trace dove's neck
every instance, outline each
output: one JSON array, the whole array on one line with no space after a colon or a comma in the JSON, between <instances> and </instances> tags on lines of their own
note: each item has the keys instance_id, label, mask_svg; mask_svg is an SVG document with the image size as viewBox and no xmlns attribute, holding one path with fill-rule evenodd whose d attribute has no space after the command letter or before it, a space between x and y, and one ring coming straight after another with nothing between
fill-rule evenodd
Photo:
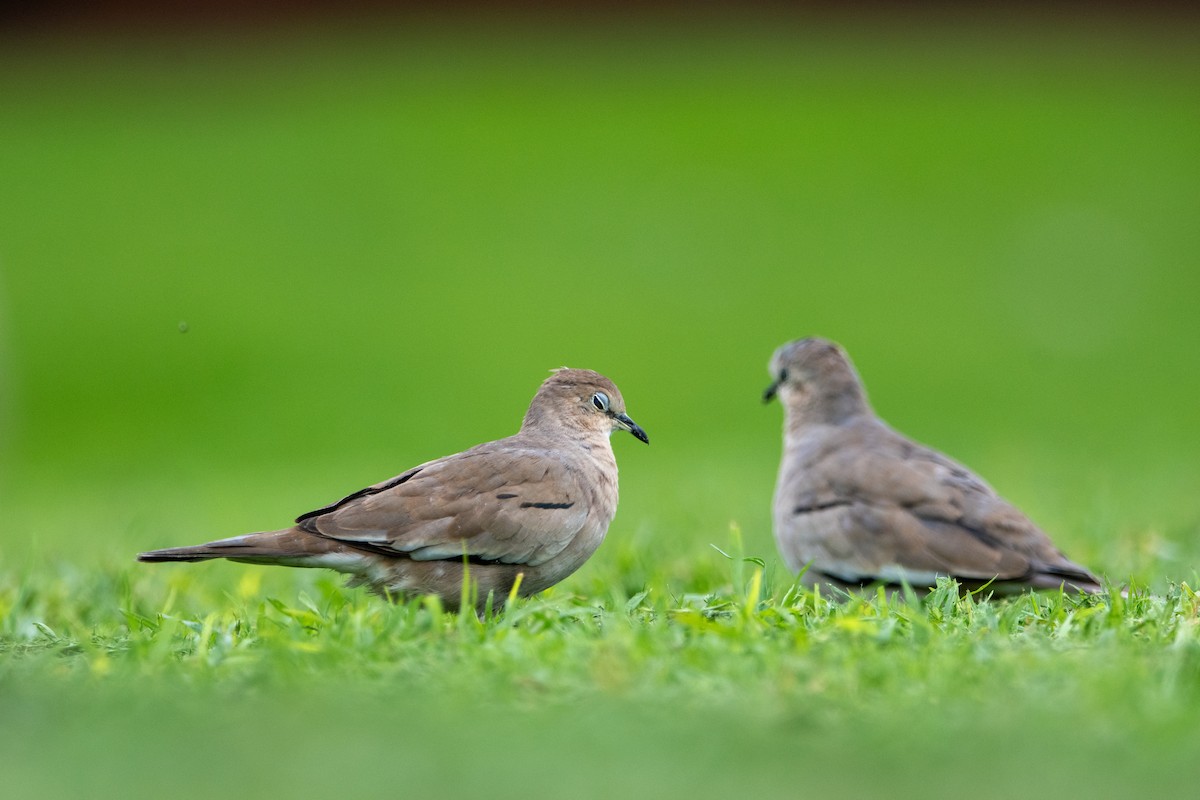
<instances>
[{"instance_id":1,"label":"dove's neck","mask_svg":"<svg viewBox=\"0 0 1200 800\"><path fill-rule=\"evenodd\" d=\"M581 425L577 421L564 419L560 416L548 413L536 406L531 406L526 415L522 424L519 435L526 439L536 439L561 445L567 444L574 445L594 455L598 460L606 462L615 462L612 449L609 430Z\"/></svg>"},{"instance_id":2,"label":"dove's neck","mask_svg":"<svg viewBox=\"0 0 1200 800\"><path fill-rule=\"evenodd\" d=\"M861 383L852 375L848 375L827 381L818 386L811 386L789 393L787 400L786 426L788 431L801 431L812 425L841 425L856 417L873 415Z\"/></svg>"},{"instance_id":3,"label":"dove's neck","mask_svg":"<svg viewBox=\"0 0 1200 800\"><path fill-rule=\"evenodd\" d=\"M520 434L527 438L547 437L573 439L586 433L579 425L572 425L560 415L551 413L535 401L529 408L523 420L520 430Z\"/></svg>"}]
</instances>

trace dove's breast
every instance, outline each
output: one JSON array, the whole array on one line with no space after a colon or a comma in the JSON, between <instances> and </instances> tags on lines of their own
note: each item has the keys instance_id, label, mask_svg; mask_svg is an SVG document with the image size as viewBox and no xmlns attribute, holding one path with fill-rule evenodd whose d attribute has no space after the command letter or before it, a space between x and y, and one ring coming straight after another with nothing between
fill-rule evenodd
<instances>
[{"instance_id":1,"label":"dove's breast","mask_svg":"<svg viewBox=\"0 0 1200 800\"><path fill-rule=\"evenodd\" d=\"M603 447L586 448L580 456L564 461L567 469L579 486L582 509L582 523L574 532L566 546L551 559L526 571L521 594L534 593L557 583L577 570L600 546L615 515L618 501L617 465L606 438Z\"/></svg>"}]
</instances>

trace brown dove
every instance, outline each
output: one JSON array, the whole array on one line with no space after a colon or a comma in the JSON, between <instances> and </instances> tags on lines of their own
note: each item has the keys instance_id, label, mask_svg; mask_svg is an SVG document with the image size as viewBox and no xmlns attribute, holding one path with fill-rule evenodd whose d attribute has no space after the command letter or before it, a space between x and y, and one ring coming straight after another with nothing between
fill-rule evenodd
<instances>
[{"instance_id":1,"label":"brown dove","mask_svg":"<svg viewBox=\"0 0 1200 800\"><path fill-rule=\"evenodd\" d=\"M520 596L530 595L558 583L579 568L599 546L615 514L618 501L618 471L609 435L623 429L646 444L649 437L626 413L625 403L614 382L594 371L564 368L555 372L538 388L517 434L418 466L297 518L296 524L283 530L247 534L195 546L164 549L139 554L140 562L196 561L220 558L249 563L328 568L351 575L350 585L365 585L381 595L403 598L437 594L446 608L459 609L464 573L469 575L476 611L482 613L491 595L492 609L501 608L515 585Z\"/></svg>"},{"instance_id":2,"label":"brown dove","mask_svg":"<svg viewBox=\"0 0 1200 800\"><path fill-rule=\"evenodd\" d=\"M775 351L768 367L773 380L764 394L765 402L778 395L785 409L783 454L773 504L775 538L785 560L810 586L822 583L845 589L876 584L930 588L940 576L954 578L965 590L984 586L998 592L1059 588L1089 593L1102 592L1101 581L1084 567L1067 559L1040 528L969 470L940 453L904 437L878 418L868 403L863 384L845 353L836 344L815 337L786 343Z\"/></svg>"}]
</instances>

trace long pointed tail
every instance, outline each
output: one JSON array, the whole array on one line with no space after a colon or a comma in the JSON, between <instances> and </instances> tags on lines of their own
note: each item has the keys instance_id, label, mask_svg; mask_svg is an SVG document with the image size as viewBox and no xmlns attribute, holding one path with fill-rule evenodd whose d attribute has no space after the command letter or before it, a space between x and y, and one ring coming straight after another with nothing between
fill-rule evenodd
<instances>
[{"instance_id":1,"label":"long pointed tail","mask_svg":"<svg viewBox=\"0 0 1200 800\"><path fill-rule=\"evenodd\" d=\"M197 545L162 549L140 553L136 558L141 562L192 562L223 558L247 563L278 564L305 566L305 561L331 553L339 547L337 543L293 529L247 534Z\"/></svg>"}]
</instances>

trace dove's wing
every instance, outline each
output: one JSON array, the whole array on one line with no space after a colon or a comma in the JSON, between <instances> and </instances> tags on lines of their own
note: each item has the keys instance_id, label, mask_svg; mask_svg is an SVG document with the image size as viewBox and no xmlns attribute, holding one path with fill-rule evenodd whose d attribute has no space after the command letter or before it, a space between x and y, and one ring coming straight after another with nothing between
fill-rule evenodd
<instances>
[{"instance_id":1,"label":"dove's wing","mask_svg":"<svg viewBox=\"0 0 1200 800\"><path fill-rule=\"evenodd\" d=\"M588 520L589 506L578 469L547 451L519 446L510 439L483 445L463 453L429 462L297 519L298 526L309 532L381 553L407 557L419 561L463 559L537 566L563 551Z\"/></svg>"},{"instance_id":2,"label":"dove's wing","mask_svg":"<svg viewBox=\"0 0 1200 800\"><path fill-rule=\"evenodd\" d=\"M835 432L807 466L796 472L793 489L778 501L777 515L795 535L797 556L822 571L852 582L883 580L926 584L941 575L970 580L1015 580L1041 585L1056 585L1064 580L1099 585L1095 577L1063 556L1040 529L969 470L937 452L911 442L875 420Z\"/></svg>"}]
</instances>

